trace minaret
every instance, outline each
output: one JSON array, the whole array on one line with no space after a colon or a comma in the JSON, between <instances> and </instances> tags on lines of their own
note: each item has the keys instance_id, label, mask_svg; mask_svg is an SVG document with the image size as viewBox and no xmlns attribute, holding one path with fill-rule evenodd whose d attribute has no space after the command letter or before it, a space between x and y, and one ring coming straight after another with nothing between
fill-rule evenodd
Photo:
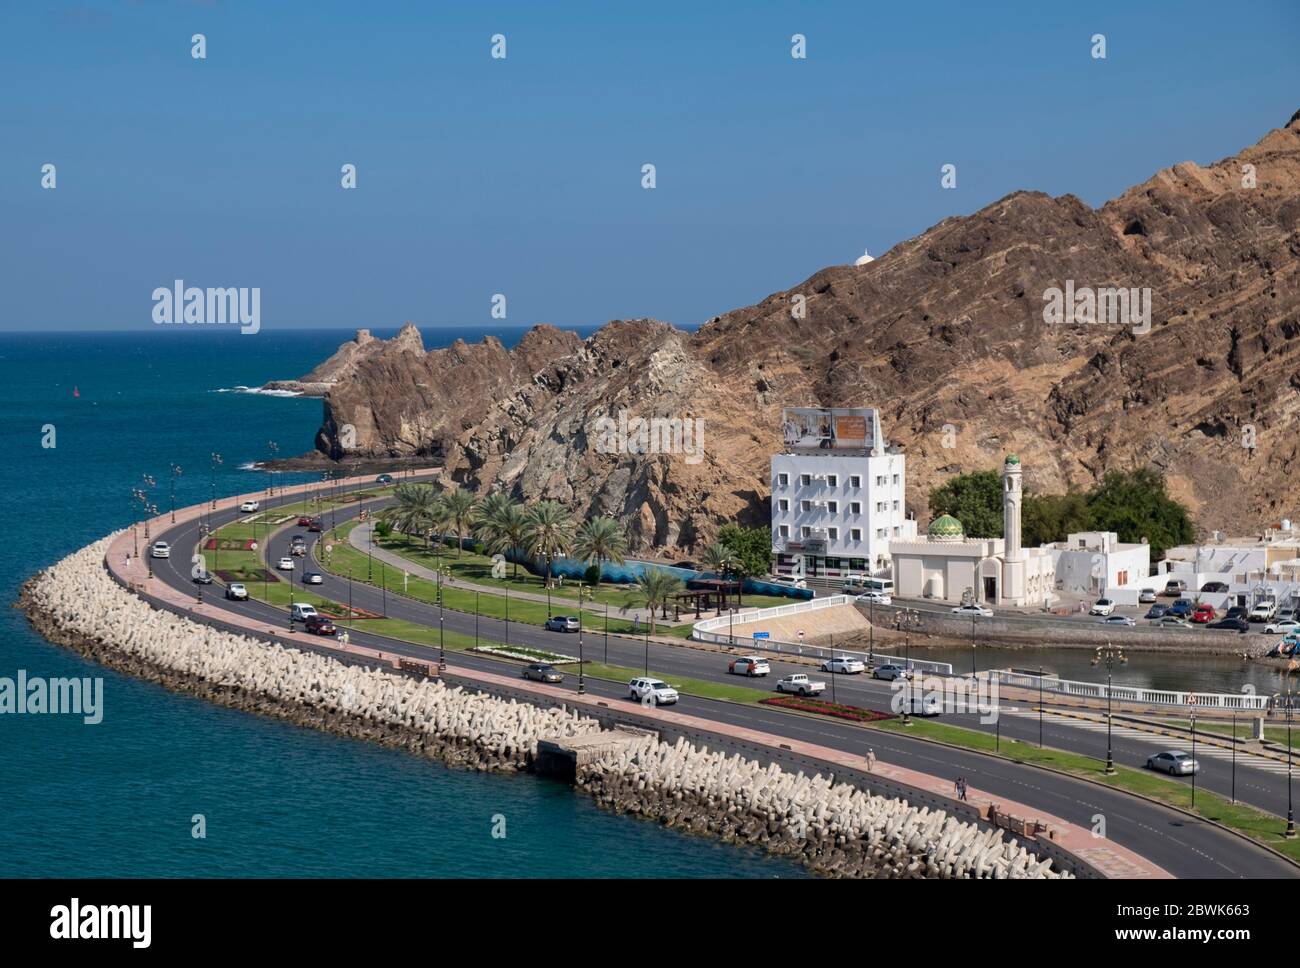
<instances>
[{"instance_id":1,"label":"minaret","mask_svg":"<svg viewBox=\"0 0 1300 968\"><path fill-rule=\"evenodd\" d=\"M1004 561L1001 594L1004 601L1010 604L1020 605L1025 603L1026 588L1025 565L1021 544L1022 477L1020 460L1015 454L1008 454L1003 466L1004 539Z\"/></svg>"}]
</instances>

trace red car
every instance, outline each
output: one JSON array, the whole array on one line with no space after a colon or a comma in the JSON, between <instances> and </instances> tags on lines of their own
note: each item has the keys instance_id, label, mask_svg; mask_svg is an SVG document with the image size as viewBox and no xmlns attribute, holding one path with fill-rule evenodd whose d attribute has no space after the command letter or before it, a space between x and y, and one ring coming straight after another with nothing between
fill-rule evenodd
<instances>
[{"instance_id":1,"label":"red car","mask_svg":"<svg viewBox=\"0 0 1300 968\"><path fill-rule=\"evenodd\" d=\"M336 627L331 620L323 616L318 614L308 616L304 623L305 628L308 632L319 635L335 635L337 631Z\"/></svg>"},{"instance_id":2,"label":"red car","mask_svg":"<svg viewBox=\"0 0 1300 968\"><path fill-rule=\"evenodd\" d=\"M309 532L318 533L322 532L323 528L321 520L309 520L306 526Z\"/></svg>"},{"instance_id":3,"label":"red car","mask_svg":"<svg viewBox=\"0 0 1300 968\"><path fill-rule=\"evenodd\" d=\"M297 522L297 526L302 527L308 527L312 524L312 519L307 516L303 516L298 518Z\"/></svg>"},{"instance_id":4,"label":"red car","mask_svg":"<svg viewBox=\"0 0 1300 968\"><path fill-rule=\"evenodd\" d=\"M1190 619L1193 623L1204 624L1213 621L1216 617L1216 611L1213 606L1206 604L1201 604L1196 607Z\"/></svg>"}]
</instances>

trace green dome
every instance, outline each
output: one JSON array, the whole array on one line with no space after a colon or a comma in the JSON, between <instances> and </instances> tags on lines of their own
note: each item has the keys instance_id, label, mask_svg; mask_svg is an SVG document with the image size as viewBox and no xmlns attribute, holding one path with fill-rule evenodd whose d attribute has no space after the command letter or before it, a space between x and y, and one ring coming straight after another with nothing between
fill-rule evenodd
<instances>
[{"instance_id":1,"label":"green dome","mask_svg":"<svg viewBox=\"0 0 1300 968\"><path fill-rule=\"evenodd\" d=\"M933 537L964 537L964 529L960 521L950 515L944 514L932 521L928 529L928 534Z\"/></svg>"},{"instance_id":2,"label":"green dome","mask_svg":"<svg viewBox=\"0 0 1300 968\"><path fill-rule=\"evenodd\" d=\"M1018 465L1021 463L1019 458L1014 454L1008 454L1005 459L1004 463L1009 465L1012 464Z\"/></svg>"}]
</instances>

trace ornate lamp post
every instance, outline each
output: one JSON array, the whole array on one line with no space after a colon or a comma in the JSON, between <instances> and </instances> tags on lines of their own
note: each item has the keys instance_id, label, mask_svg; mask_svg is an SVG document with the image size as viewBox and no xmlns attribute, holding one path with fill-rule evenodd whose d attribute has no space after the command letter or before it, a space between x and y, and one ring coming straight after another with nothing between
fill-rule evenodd
<instances>
[{"instance_id":1,"label":"ornate lamp post","mask_svg":"<svg viewBox=\"0 0 1300 968\"><path fill-rule=\"evenodd\" d=\"M274 477L269 462L267 466L268 480L268 496L274 498ZM268 442L272 462L275 460L279 449L278 444L273 440Z\"/></svg>"},{"instance_id":2,"label":"ornate lamp post","mask_svg":"<svg viewBox=\"0 0 1300 968\"><path fill-rule=\"evenodd\" d=\"M215 511L216 507L215 486L215 477L217 467L222 464L223 460L222 456L216 452L211 453L211 501L210 510Z\"/></svg>"},{"instance_id":3,"label":"ornate lamp post","mask_svg":"<svg viewBox=\"0 0 1300 968\"><path fill-rule=\"evenodd\" d=\"M175 479L182 474L182 468L178 465L172 464L170 467L171 474L170 481L170 519L171 523L175 523L175 500L174 493Z\"/></svg>"},{"instance_id":4,"label":"ornate lamp post","mask_svg":"<svg viewBox=\"0 0 1300 968\"><path fill-rule=\"evenodd\" d=\"M1104 662L1107 670L1107 687L1106 691L1107 705L1107 756L1105 770L1106 775L1115 775L1116 771L1113 759L1112 726L1112 697L1113 667L1116 662L1123 663L1128 662L1122 650L1108 642L1106 646L1097 646L1094 665L1098 662Z\"/></svg>"},{"instance_id":5,"label":"ornate lamp post","mask_svg":"<svg viewBox=\"0 0 1300 968\"><path fill-rule=\"evenodd\" d=\"M1289 682L1285 693L1276 694L1272 697L1275 709L1280 701L1285 701L1285 716L1287 727L1287 777L1288 799L1287 824L1283 835L1288 839L1296 837L1296 831L1294 817L1292 781L1293 777L1291 748L1292 744L1292 712L1295 695L1294 686Z\"/></svg>"},{"instance_id":6,"label":"ornate lamp post","mask_svg":"<svg viewBox=\"0 0 1300 968\"><path fill-rule=\"evenodd\" d=\"M920 627L921 617L918 609L904 608L895 614L896 628L904 631L905 639L905 663L907 680L907 700L903 711L902 724L906 726L911 725L910 710L915 697L915 679L910 658L910 633L912 629Z\"/></svg>"}]
</instances>

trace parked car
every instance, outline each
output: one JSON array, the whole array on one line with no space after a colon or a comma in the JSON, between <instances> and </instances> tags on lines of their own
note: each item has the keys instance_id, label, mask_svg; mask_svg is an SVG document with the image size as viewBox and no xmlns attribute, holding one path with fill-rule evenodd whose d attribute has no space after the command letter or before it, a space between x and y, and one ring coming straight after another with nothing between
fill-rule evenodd
<instances>
[{"instance_id":1,"label":"parked car","mask_svg":"<svg viewBox=\"0 0 1300 968\"><path fill-rule=\"evenodd\" d=\"M810 696L823 692L827 686L825 682L811 680L805 673L791 673L776 682L776 691L784 693L793 693L804 696Z\"/></svg>"},{"instance_id":2,"label":"parked car","mask_svg":"<svg viewBox=\"0 0 1300 968\"><path fill-rule=\"evenodd\" d=\"M1129 627L1137 625L1135 620L1130 617L1121 615L1109 615L1101 620L1101 624L1117 626L1124 626Z\"/></svg>"},{"instance_id":3,"label":"parked car","mask_svg":"<svg viewBox=\"0 0 1300 968\"><path fill-rule=\"evenodd\" d=\"M1240 618L1225 618L1207 624L1206 628L1211 629L1215 629L1236 631L1242 633L1248 632L1250 627L1248 622L1244 619Z\"/></svg>"},{"instance_id":4,"label":"parked car","mask_svg":"<svg viewBox=\"0 0 1300 968\"><path fill-rule=\"evenodd\" d=\"M855 658L842 656L828 659L821 664L822 671L838 674L858 674L864 672L866 667L864 662Z\"/></svg>"},{"instance_id":5,"label":"parked car","mask_svg":"<svg viewBox=\"0 0 1300 968\"><path fill-rule=\"evenodd\" d=\"M904 667L891 664L884 664L874 668L873 673L873 678L886 681L892 681L896 679L907 679L908 673Z\"/></svg>"},{"instance_id":6,"label":"parked car","mask_svg":"<svg viewBox=\"0 0 1300 968\"><path fill-rule=\"evenodd\" d=\"M249 596L246 587L241 583L232 583L226 587L225 598L231 600L247 600Z\"/></svg>"},{"instance_id":7,"label":"parked car","mask_svg":"<svg viewBox=\"0 0 1300 968\"><path fill-rule=\"evenodd\" d=\"M1156 602L1156 591L1152 588L1144 588L1140 590L1138 600L1139 604L1147 604Z\"/></svg>"},{"instance_id":8,"label":"parked car","mask_svg":"<svg viewBox=\"0 0 1300 968\"><path fill-rule=\"evenodd\" d=\"M285 556L280 558L277 564L276 569L292 571L294 567L293 557Z\"/></svg>"},{"instance_id":9,"label":"parked car","mask_svg":"<svg viewBox=\"0 0 1300 968\"><path fill-rule=\"evenodd\" d=\"M547 663L530 663L524 667L522 674L524 678L545 683L559 683L563 681L563 675L553 666Z\"/></svg>"},{"instance_id":10,"label":"parked car","mask_svg":"<svg viewBox=\"0 0 1300 968\"><path fill-rule=\"evenodd\" d=\"M1089 614L1096 616L1109 616L1114 612L1116 605L1114 601L1108 598L1099 598L1091 607Z\"/></svg>"},{"instance_id":11,"label":"parked car","mask_svg":"<svg viewBox=\"0 0 1300 968\"><path fill-rule=\"evenodd\" d=\"M800 577L777 575L772 575L763 580L767 583L797 589L803 589L807 588L807 583L805 579Z\"/></svg>"},{"instance_id":12,"label":"parked car","mask_svg":"<svg viewBox=\"0 0 1300 968\"><path fill-rule=\"evenodd\" d=\"M1238 605L1230 607L1225 615L1225 618L1232 619L1237 619L1248 620L1248 609L1244 606Z\"/></svg>"},{"instance_id":13,"label":"parked car","mask_svg":"<svg viewBox=\"0 0 1300 968\"><path fill-rule=\"evenodd\" d=\"M770 673L770 665L765 658L758 656L745 656L734 659L729 663L728 671L733 674L744 675L752 677L765 676Z\"/></svg>"},{"instance_id":14,"label":"parked car","mask_svg":"<svg viewBox=\"0 0 1300 968\"><path fill-rule=\"evenodd\" d=\"M1173 603L1168 609L1167 614L1173 615L1182 618L1189 618L1193 611L1194 607L1192 602L1187 599L1180 598Z\"/></svg>"},{"instance_id":15,"label":"parked car","mask_svg":"<svg viewBox=\"0 0 1300 968\"><path fill-rule=\"evenodd\" d=\"M992 617L994 613L992 609L973 603L968 603L952 608L951 611L955 614L966 616L977 615L984 617Z\"/></svg>"},{"instance_id":16,"label":"parked car","mask_svg":"<svg viewBox=\"0 0 1300 968\"><path fill-rule=\"evenodd\" d=\"M1291 632L1300 627L1300 623L1292 619L1283 620L1277 619L1265 625L1264 632L1270 634L1281 634Z\"/></svg>"},{"instance_id":17,"label":"parked car","mask_svg":"<svg viewBox=\"0 0 1300 968\"><path fill-rule=\"evenodd\" d=\"M1147 619L1158 619L1164 616L1167 612L1166 606L1156 604L1151 607L1143 617Z\"/></svg>"},{"instance_id":18,"label":"parked car","mask_svg":"<svg viewBox=\"0 0 1300 968\"><path fill-rule=\"evenodd\" d=\"M1190 623L1185 619L1172 614L1166 614L1161 618L1154 621L1150 624L1160 627L1168 628L1172 627L1183 628L1191 628Z\"/></svg>"},{"instance_id":19,"label":"parked car","mask_svg":"<svg viewBox=\"0 0 1300 968\"><path fill-rule=\"evenodd\" d=\"M311 518L307 516L300 516L297 520L297 527L308 527L311 523Z\"/></svg>"},{"instance_id":20,"label":"parked car","mask_svg":"<svg viewBox=\"0 0 1300 968\"><path fill-rule=\"evenodd\" d=\"M332 636L337 633L337 629L333 622L328 618L318 614L310 616L304 620L304 627L309 633L321 635L328 635Z\"/></svg>"},{"instance_id":21,"label":"parked car","mask_svg":"<svg viewBox=\"0 0 1300 968\"><path fill-rule=\"evenodd\" d=\"M1203 593L1226 593L1228 590L1228 584L1218 581L1211 581L1202 585L1200 591Z\"/></svg>"},{"instance_id":22,"label":"parked car","mask_svg":"<svg viewBox=\"0 0 1300 968\"><path fill-rule=\"evenodd\" d=\"M1208 604L1203 603L1196 606L1190 618L1193 623L1202 624L1206 624L1214 620L1217 616L1215 608Z\"/></svg>"},{"instance_id":23,"label":"parked car","mask_svg":"<svg viewBox=\"0 0 1300 968\"><path fill-rule=\"evenodd\" d=\"M1282 609L1278 612L1276 617L1278 621L1292 620L1296 620L1297 618L1296 610L1290 606Z\"/></svg>"},{"instance_id":24,"label":"parked car","mask_svg":"<svg viewBox=\"0 0 1300 968\"><path fill-rule=\"evenodd\" d=\"M653 705L675 704L678 700L678 692L663 681L646 677L639 677L631 680L629 684L630 698Z\"/></svg>"},{"instance_id":25,"label":"parked car","mask_svg":"<svg viewBox=\"0 0 1300 968\"><path fill-rule=\"evenodd\" d=\"M303 583L306 584L318 585L323 584L323 578L322 574L314 572L305 573L303 577Z\"/></svg>"},{"instance_id":26,"label":"parked car","mask_svg":"<svg viewBox=\"0 0 1300 968\"><path fill-rule=\"evenodd\" d=\"M309 618L319 614L313 605L305 603L294 603L291 610L291 616L294 621L305 621Z\"/></svg>"},{"instance_id":27,"label":"parked car","mask_svg":"<svg viewBox=\"0 0 1300 968\"><path fill-rule=\"evenodd\" d=\"M1146 768L1174 775L1190 775L1199 772L1199 763L1187 753L1182 751L1171 750L1152 755L1146 762Z\"/></svg>"},{"instance_id":28,"label":"parked car","mask_svg":"<svg viewBox=\"0 0 1300 968\"><path fill-rule=\"evenodd\" d=\"M394 482L393 476L386 474L381 474L376 477L375 483L381 485L388 485Z\"/></svg>"},{"instance_id":29,"label":"parked car","mask_svg":"<svg viewBox=\"0 0 1300 968\"><path fill-rule=\"evenodd\" d=\"M152 558L169 558L170 554L170 547L168 543L164 541L157 541L152 545L150 553Z\"/></svg>"},{"instance_id":30,"label":"parked car","mask_svg":"<svg viewBox=\"0 0 1300 968\"><path fill-rule=\"evenodd\" d=\"M213 582L213 577L210 572L205 571L191 579L194 583L202 585L211 585Z\"/></svg>"},{"instance_id":31,"label":"parked car","mask_svg":"<svg viewBox=\"0 0 1300 968\"><path fill-rule=\"evenodd\" d=\"M1187 585L1185 581L1181 579L1170 579L1167 583L1161 595L1165 597L1180 597L1187 589Z\"/></svg>"},{"instance_id":32,"label":"parked car","mask_svg":"<svg viewBox=\"0 0 1300 968\"><path fill-rule=\"evenodd\" d=\"M578 617L574 616L561 616L558 615L548 618L544 624L545 630L565 632L576 632L580 631L580 622Z\"/></svg>"},{"instance_id":33,"label":"parked car","mask_svg":"<svg viewBox=\"0 0 1300 968\"><path fill-rule=\"evenodd\" d=\"M255 512L259 510L260 505L257 500L249 500L243 502L240 506L240 512L244 513Z\"/></svg>"},{"instance_id":34,"label":"parked car","mask_svg":"<svg viewBox=\"0 0 1300 968\"><path fill-rule=\"evenodd\" d=\"M1251 610L1249 616L1249 622L1269 622L1275 618L1277 607L1276 602L1270 599L1266 599L1257 603Z\"/></svg>"}]
</instances>

